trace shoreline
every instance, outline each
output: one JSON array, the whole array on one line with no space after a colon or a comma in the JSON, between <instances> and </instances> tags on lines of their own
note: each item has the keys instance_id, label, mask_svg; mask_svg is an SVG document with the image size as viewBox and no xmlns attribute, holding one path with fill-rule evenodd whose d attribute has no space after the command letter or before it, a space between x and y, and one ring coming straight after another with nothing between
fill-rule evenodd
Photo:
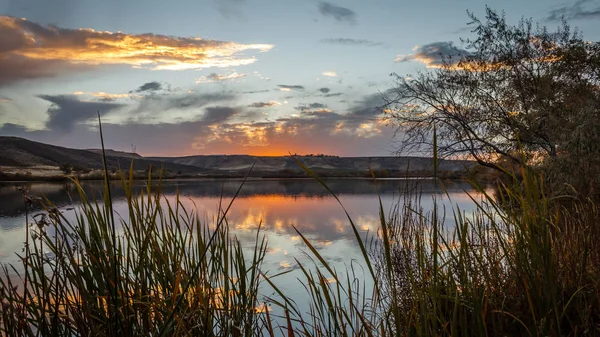
<instances>
[{"instance_id":1,"label":"shoreline","mask_svg":"<svg viewBox=\"0 0 600 337\"><path fill-rule=\"evenodd\" d=\"M292 173L254 172L248 176L246 172L219 173L209 174L175 174L168 172L162 175L152 174L151 179L172 180L216 180L239 179L257 180L282 179L314 179L304 172ZM6 173L0 171L0 182L65 182L73 180L86 181L100 181L105 180L103 172L99 170L90 173L82 174L51 174L53 175L43 174ZM411 174L397 172L389 173L384 175L375 173L374 176L369 172L355 171L342 173L314 170L313 172L321 178L326 179L344 179L371 180L375 178L378 180L404 180L435 179L435 175L421 172ZM445 180L465 180L471 177L468 172L442 172L438 175L438 179ZM148 173L139 171L133 173L133 180L139 181L148 180ZM117 181L122 179L122 175L118 172L114 173L110 173L108 178L112 181ZM129 174L125 172L124 178L129 180Z\"/></svg>"},{"instance_id":2,"label":"shoreline","mask_svg":"<svg viewBox=\"0 0 600 337\"><path fill-rule=\"evenodd\" d=\"M133 180L140 181L147 180L150 174L151 179L174 180L204 180L249 179L312 179L307 173L300 169L279 171L267 170L234 170L230 171L215 169L203 172L175 172L168 170L147 171L149 170L120 171L111 168L108 179L117 181L123 178L129 179L131 173ZM0 182L67 182L75 179L81 181L105 181L104 170L100 169L88 169L66 173L55 166L41 166L19 167L0 166ZM379 180L388 179L436 179L432 170L386 170L382 169L370 170L311 169L313 173L324 179L371 179L375 178ZM481 172L471 172L464 170L457 170L449 171L438 171L437 178L441 180L466 180L473 178L489 182L497 178L493 175L488 175Z\"/></svg>"}]
</instances>

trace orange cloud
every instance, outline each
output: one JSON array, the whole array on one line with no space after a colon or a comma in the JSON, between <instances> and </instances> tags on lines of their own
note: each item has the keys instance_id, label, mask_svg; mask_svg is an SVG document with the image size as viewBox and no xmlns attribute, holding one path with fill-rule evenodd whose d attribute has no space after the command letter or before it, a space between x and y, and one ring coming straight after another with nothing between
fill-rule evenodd
<instances>
[{"instance_id":1,"label":"orange cloud","mask_svg":"<svg viewBox=\"0 0 600 337\"><path fill-rule=\"evenodd\" d=\"M321 148L321 152L334 153L342 144L346 145L350 142L364 142L369 139L382 135L382 125L378 119L354 119L347 115L341 115L330 112L321 112L307 118L301 117L294 117L280 120L276 122L216 124L209 127L206 133L196 136L191 148L202 153L230 153L232 148L236 148L242 153L257 155L284 155L290 153L311 153L316 148Z\"/></svg>"},{"instance_id":2,"label":"orange cloud","mask_svg":"<svg viewBox=\"0 0 600 337\"><path fill-rule=\"evenodd\" d=\"M312 110L313 113L331 113L332 111L331 109L325 108L320 108L322 109Z\"/></svg>"},{"instance_id":3,"label":"orange cloud","mask_svg":"<svg viewBox=\"0 0 600 337\"><path fill-rule=\"evenodd\" d=\"M124 93L120 94L113 94L102 92L86 92L76 91L78 92L73 92L73 95L80 96L81 96L85 95L94 97L104 101L113 101L122 98L139 98L143 96Z\"/></svg>"},{"instance_id":4,"label":"orange cloud","mask_svg":"<svg viewBox=\"0 0 600 337\"><path fill-rule=\"evenodd\" d=\"M398 55L394 61L399 62L418 61L425 64L427 68L434 68L452 70L462 70L482 72L488 71L492 71L509 67L505 63L499 62L494 62L483 59L473 58L471 52L457 47L451 42L435 42L421 46L414 46L412 54L404 55ZM549 63L559 61L561 58L555 55L550 55L537 58L533 58L527 61L536 62ZM531 39L531 43L541 45L537 48L544 48L549 51L556 49L556 45L546 46L541 46L542 42L535 37Z\"/></svg>"},{"instance_id":5,"label":"orange cloud","mask_svg":"<svg viewBox=\"0 0 600 337\"><path fill-rule=\"evenodd\" d=\"M413 53L408 55L398 55L394 61L397 62L406 62L414 60L424 63L427 68L439 68L456 66L460 60L469 55L471 53L457 47L451 42L435 42L421 46L415 46L413 49Z\"/></svg>"},{"instance_id":6,"label":"orange cloud","mask_svg":"<svg viewBox=\"0 0 600 337\"><path fill-rule=\"evenodd\" d=\"M92 67L100 65L123 65L154 70L176 70L239 66L254 63L257 58L244 54L249 51L267 52L274 47L269 44L241 44L233 42L210 40L194 37L177 37L153 34L130 34L119 32L98 31L91 29L67 29L50 26L43 26L28 20L0 15L0 83L22 79L54 76L62 70L77 67Z\"/></svg>"}]
</instances>

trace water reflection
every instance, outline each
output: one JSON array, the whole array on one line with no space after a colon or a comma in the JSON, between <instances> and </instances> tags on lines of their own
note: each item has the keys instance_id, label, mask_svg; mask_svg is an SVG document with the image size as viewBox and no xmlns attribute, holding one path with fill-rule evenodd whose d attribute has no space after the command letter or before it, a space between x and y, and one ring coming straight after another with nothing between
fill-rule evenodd
<instances>
[{"instance_id":1,"label":"water reflection","mask_svg":"<svg viewBox=\"0 0 600 337\"><path fill-rule=\"evenodd\" d=\"M263 270L272 274L296 267L295 260L308 261L303 252L306 248L294 228L307 237L321 252L326 259L342 269L352 261L362 261L358 246L346 215L336 200L316 181L307 179L275 180L251 180L246 182L228 214L228 223L231 233L237 237L245 248L252 249L256 238L256 231L260 225L268 241L268 251ZM379 197L386 211L392 209L408 188L420 191L422 207L426 210L432 207L434 196L448 208L452 205L458 205L467 212L473 210L474 206L466 192L473 192L467 183L445 183L450 200L433 181L381 180L377 185L371 180L332 179L327 181L328 186L338 195L345 208L363 235L376 233L379 217ZM13 262L17 260L15 253L22 250L25 232L24 205L18 187L22 186L35 195L46 197L62 209L67 218L73 218L75 212L67 210L69 205L77 204L77 192L73 184L50 183L29 183L23 184L5 183L0 185L0 262ZM197 214L209 224L214 224L220 202L227 205L241 184L241 180L187 180L162 182L163 194L170 200L174 200L177 192L186 208L196 210ZM119 182L112 182L115 212L124 218L128 217L123 188ZM100 197L103 187L101 182L83 182L82 187L89 196ZM293 293L303 291L296 284L294 272L286 276L284 288ZM136 182L135 189L141 191L144 187L145 182Z\"/></svg>"}]
</instances>

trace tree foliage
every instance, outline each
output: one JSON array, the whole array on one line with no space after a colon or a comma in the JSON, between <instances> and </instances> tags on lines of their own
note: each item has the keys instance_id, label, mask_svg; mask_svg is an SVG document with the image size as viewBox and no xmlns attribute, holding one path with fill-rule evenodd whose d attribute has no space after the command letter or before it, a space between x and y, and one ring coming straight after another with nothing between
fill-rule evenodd
<instances>
[{"instance_id":1,"label":"tree foliage","mask_svg":"<svg viewBox=\"0 0 600 337\"><path fill-rule=\"evenodd\" d=\"M474 38L462 39L465 50L458 55L440 55L444 62L437 68L410 76L393 75L397 84L385 94L386 104L383 108L390 120L397 123L404 136L400 150L404 152L421 152L431 149L433 126L437 127L438 154L447 157L466 157L474 159L484 166L500 169L496 161L501 158L522 165L543 164L572 170L576 164L574 158L598 169L600 134L600 43L586 41L564 21L560 27L551 32L545 27L533 23L532 19L523 19L516 25L508 24L504 16L487 7L484 21L469 12Z\"/></svg>"}]
</instances>

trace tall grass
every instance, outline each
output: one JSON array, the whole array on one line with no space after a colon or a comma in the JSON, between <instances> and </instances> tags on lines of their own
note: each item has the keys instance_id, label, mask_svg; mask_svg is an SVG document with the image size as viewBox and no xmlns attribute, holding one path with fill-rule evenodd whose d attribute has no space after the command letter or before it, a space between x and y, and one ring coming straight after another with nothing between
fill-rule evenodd
<instances>
[{"instance_id":1,"label":"tall grass","mask_svg":"<svg viewBox=\"0 0 600 337\"><path fill-rule=\"evenodd\" d=\"M107 200L89 200L77 182L81 204L75 221L70 221L48 201L43 201L47 211L43 216L37 218L32 244L25 250L23 261L24 274L5 266L5 277L0 279L0 294L3 306L0 316L0 331L7 336L63 335L68 336L200 335L222 335L247 336L262 328L255 311L260 308L257 292L259 284L258 270L266 252L266 241L257 231L255 250L250 259L245 259L239 242L229 235L225 207L219 210L219 215L212 226L203 223L195 212L186 210L178 196L171 202L162 196L160 190L153 181L149 180L146 188L138 195L133 194L133 181L123 178L128 208L128 218L118 220L121 228L112 233L110 204Z\"/></svg>"},{"instance_id":2,"label":"tall grass","mask_svg":"<svg viewBox=\"0 0 600 337\"><path fill-rule=\"evenodd\" d=\"M425 212L415 204L404 204L383 235L387 236L382 249L393 251L383 261L394 269L384 281L388 289L397 290L388 307L400 311L401 320L396 320L394 327L401 335L498 336L528 335L533 336L600 335L600 246L594 243L600 238L600 214L596 205L588 201L572 201L568 207L555 205L543 193L540 180L532 174L524 171L522 180L518 185L498 186L500 198L495 198L481 186L475 184L484 198L483 202L473 199L478 208L474 214L466 215L457 208L446 214L450 219L451 226L444 226L443 218L436 220L436 210Z\"/></svg>"},{"instance_id":3,"label":"tall grass","mask_svg":"<svg viewBox=\"0 0 600 337\"><path fill-rule=\"evenodd\" d=\"M121 175L128 208L127 218L115 220L108 192L102 200L89 199L75 180L81 202L75 221L68 220L50 201L26 198L27 202L42 202L46 208L44 215L33 218L34 226L22 259L23 273L13 266L4 266L5 277L0 278L0 333L9 336L160 336L175 335L198 336L515 336L600 335L600 235L598 206L591 201L570 200L567 206L545 196L540 178L524 169L521 179L509 185L499 185L494 196L483 186L473 183L483 200L473 197L478 210L468 215L458 208L423 210L419 194L409 194L388 214L380 203L380 229L370 245L349 215L348 221L364 260L337 271L303 233L297 232L315 263L296 262L299 270L299 284L305 287L309 305L300 305L283 291L278 277L261 270L267 243L258 230L254 249L248 256L228 230L227 215L231 203L220 208L214 223L204 223L195 212L184 207L178 196L172 201L161 194L160 183L149 179L145 190L134 194L132 173ZM258 291L270 287L274 295L265 298ZM326 183L304 168L326 188Z\"/></svg>"}]
</instances>

